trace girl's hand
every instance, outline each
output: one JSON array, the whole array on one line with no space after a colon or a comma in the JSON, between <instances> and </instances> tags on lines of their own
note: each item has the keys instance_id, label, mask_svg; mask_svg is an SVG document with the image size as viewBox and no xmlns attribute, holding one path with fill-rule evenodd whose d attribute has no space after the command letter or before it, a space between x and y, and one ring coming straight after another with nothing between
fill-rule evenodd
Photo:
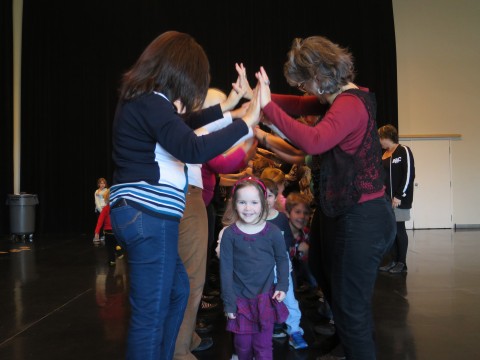
<instances>
[{"instance_id":1,"label":"girl's hand","mask_svg":"<svg viewBox=\"0 0 480 360\"><path fill-rule=\"evenodd\" d=\"M99 235L97 232L94 236L94 239L99 240Z\"/></svg>"},{"instance_id":2,"label":"girl's hand","mask_svg":"<svg viewBox=\"0 0 480 360\"><path fill-rule=\"evenodd\" d=\"M231 320L236 319L236 314L234 313L226 313L227 318Z\"/></svg>"},{"instance_id":3,"label":"girl's hand","mask_svg":"<svg viewBox=\"0 0 480 360\"><path fill-rule=\"evenodd\" d=\"M282 291L275 291L272 298L273 299L277 300L278 302L282 302L285 298L286 297L286 293Z\"/></svg>"},{"instance_id":4,"label":"girl's hand","mask_svg":"<svg viewBox=\"0 0 480 360\"><path fill-rule=\"evenodd\" d=\"M393 197L392 202L392 208L396 208L400 206L401 204L401 200L395 197Z\"/></svg>"}]
</instances>

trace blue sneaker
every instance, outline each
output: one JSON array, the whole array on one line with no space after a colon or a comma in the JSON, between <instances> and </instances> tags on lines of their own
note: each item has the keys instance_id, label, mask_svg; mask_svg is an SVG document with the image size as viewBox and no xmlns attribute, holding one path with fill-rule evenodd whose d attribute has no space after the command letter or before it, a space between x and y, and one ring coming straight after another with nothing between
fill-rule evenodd
<instances>
[{"instance_id":1,"label":"blue sneaker","mask_svg":"<svg viewBox=\"0 0 480 360\"><path fill-rule=\"evenodd\" d=\"M304 339L301 333L302 332L295 332L291 334L289 340L289 345L293 347L295 349L304 349L308 348L308 344L307 343Z\"/></svg>"}]
</instances>

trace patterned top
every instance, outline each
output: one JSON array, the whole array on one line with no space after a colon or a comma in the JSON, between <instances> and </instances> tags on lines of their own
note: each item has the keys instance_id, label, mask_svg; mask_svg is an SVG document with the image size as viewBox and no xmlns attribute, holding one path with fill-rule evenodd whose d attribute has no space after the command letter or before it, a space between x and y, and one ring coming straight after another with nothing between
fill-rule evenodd
<instances>
[{"instance_id":1,"label":"patterned top","mask_svg":"<svg viewBox=\"0 0 480 360\"><path fill-rule=\"evenodd\" d=\"M274 285L274 268L276 264L278 282L275 287L276 290L287 292L288 288L288 277L289 267L288 258L282 233L276 225L266 222L263 230L256 234L247 234L243 232L234 224L227 227L223 233L220 245L220 264L222 297L225 313L237 313L237 302L238 298L253 299L261 294L268 293Z\"/></svg>"}]
</instances>

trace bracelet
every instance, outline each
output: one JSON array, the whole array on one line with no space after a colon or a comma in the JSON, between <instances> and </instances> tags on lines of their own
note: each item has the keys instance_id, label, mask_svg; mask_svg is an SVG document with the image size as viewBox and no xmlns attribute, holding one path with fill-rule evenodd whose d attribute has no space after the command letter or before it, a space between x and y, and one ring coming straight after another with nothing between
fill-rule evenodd
<instances>
[{"instance_id":1,"label":"bracelet","mask_svg":"<svg viewBox=\"0 0 480 360\"><path fill-rule=\"evenodd\" d=\"M267 139L268 133L265 133L264 137L263 135L263 145L268 149Z\"/></svg>"}]
</instances>

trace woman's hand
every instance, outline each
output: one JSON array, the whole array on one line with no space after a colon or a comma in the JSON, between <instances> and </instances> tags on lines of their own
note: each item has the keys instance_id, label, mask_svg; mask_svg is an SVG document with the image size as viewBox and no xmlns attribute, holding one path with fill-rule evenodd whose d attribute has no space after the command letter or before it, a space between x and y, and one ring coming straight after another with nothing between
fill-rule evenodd
<instances>
[{"instance_id":1,"label":"woman's hand","mask_svg":"<svg viewBox=\"0 0 480 360\"><path fill-rule=\"evenodd\" d=\"M224 112L229 111L235 108L240 101L244 95L245 91L240 88L239 87L240 81L238 78L236 84L232 84L232 89L229 94L226 100L221 103L220 104L223 113ZM237 84L236 86L234 85Z\"/></svg>"},{"instance_id":2,"label":"woman's hand","mask_svg":"<svg viewBox=\"0 0 480 360\"><path fill-rule=\"evenodd\" d=\"M251 88L247 78L246 69L243 65L243 63L238 64L237 62L235 65L238 74L238 78L236 83L232 84L233 89L239 93L243 93L242 94L245 99L251 100L253 97L253 92L252 88Z\"/></svg>"},{"instance_id":3,"label":"woman's hand","mask_svg":"<svg viewBox=\"0 0 480 360\"><path fill-rule=\"evenodd\" d=\"M255 74L257 79L260 86L260 105L262 109L271 101L271 95L270 86L269 88L270 82L268 76L264 68L260 66L260 71Z\"/></svg>"},{"instance_id":4,"label":"woman's hand","mask_svg":"<svg viewBox=\"0 0 480 360\"><path fill-rule=\"evenodd\" d=\"M279 301L277 302L282 302L285 298L286 297L286 293L282 291L275 291L273 295L272 299Z\"/></svg>"}]
</instances>

